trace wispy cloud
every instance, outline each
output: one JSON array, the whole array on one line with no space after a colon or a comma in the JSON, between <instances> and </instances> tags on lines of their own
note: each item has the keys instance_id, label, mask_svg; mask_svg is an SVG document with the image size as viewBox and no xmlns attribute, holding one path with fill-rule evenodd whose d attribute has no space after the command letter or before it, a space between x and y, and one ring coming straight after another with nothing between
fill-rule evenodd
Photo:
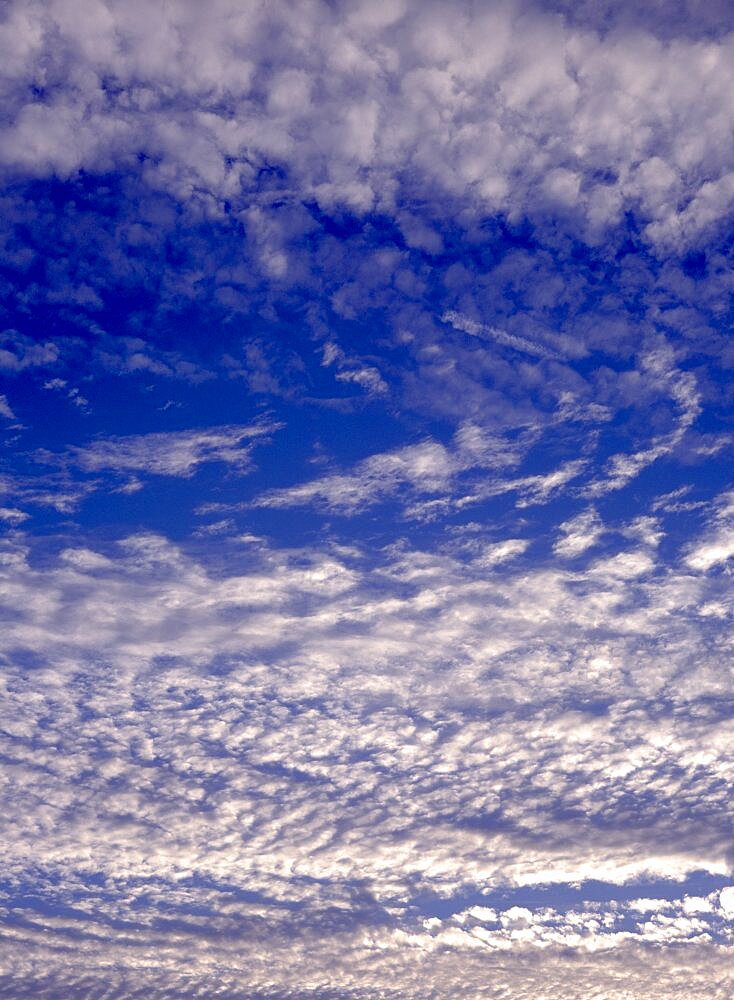
<instances>
[{"instance_id":1,"label":"wispy cloud","mask_svg":"<svg viewBox=\"0 0 734 1000\"><path fill-rule=\"evenodd\" d=\"M6 395L2 394L0 397L0 416L2 416L9 420L13 420L17 419L9 403Z\"/></svg>"},{"instance_id":2,"label":"wispy cloud","mask_svg":"<svg viewBox=\"0 0 734 1000\"><path fill-rule=\"evenodd\" d=\"M294 507L314 504L347 514L354 513L397 494L410 498L411 510L417 514L424 495L438 494L440 501L453 506L451 495L458 476L471 470L505 470L519 463L533 435L520 435L514 440L496 435L472 422L466 422L458 428L449 447L431 439L393 451L375 454L358 463L348 472L330 474L312 481L262 495L254 502L257 507Z\"/></svg>"},{"instance_id":3,"label":"wispy cloud","mask_svg":"<svg viewBox=\"0 0 734 1000\"><path fill-rule=\"evenodd\" d=\"M664 434L655 435L648 446L632 452L614 454L605 463L605 475L588 486L585 491L587 496L596 497L621 489L638 476L640 472L660 459L671 454L680 443L701 412L701 403L695 377L692 373L680 371L673 363L672 352L667 344L658 350L643 356L641 360L642 371L654 387L668 394L677 411L675 425L672 430Z\"/></svg>"},{"instance_id":4,"label":"wispy cloud","mask_svg":"<svg viewBox=\"0 0 734 1000\"><path fill-rule=\"evenodd\" d=\"M734 494L727 493L717 499L712 512L713 516L709 524L709 528L704 537L691 544L685 559L688 566L692 569L704 572L727 563L734 554Z\"/></svg>"},{"instance_id":5,"label":"wispy cloud","mask_svg":"<svg viewBox=\"0 0 734 1000\"><path fill-rule=\"evenodd\" d=\"M224 462L243 472L250 467L250 455L255 444L266 439L281 425L264 423L250 426L226 425L216 427L103 438L84 446L74 446L61 455L39 450L36 454L37 461L52 465L73 465L86 472L143 473L162 476L189 477L194 474L199 465L209 462Z\"/></svg>"},{"instance_id":6,"label":"wispy cloud","mask_svg":"<svg viewBox=\"0 0 734 1000\"><path fill-rule=\"evenodd\" d=\"M15 331L6 331L0 338L0 370L11 373L19 372L29 368L51 366L58 360L60 352L58 346L51 341L37 343L19 334Z\"/></svg>"},{"instance_id":7,"label":"wispy cloud","mask_svg":"<svg viewBox=\"0 0 734 1000\"><path fill-rule=\"evenodd\" d=\"M264 495L255 501L255 505L277 508L302 506L314 503L321 503L332 509L346 513L355 512L393 494L402 486L407 486L420 493L444 491L457 470L457 465L451 453L438 442L426 441L419 444L372 456L357 465L352 474L332 474L313 481Z\"/></svg>"},{"instance_id":8,"label":"wispy cloud","mask_svg":"<svg viewBox=\"0 0 734 1000\"><path fill-rule=\"evenodd\" d=\"M596 510L589 508L568 521L560 525L560 536L553 546L553 550L557 556L572 558L579 555L597 543L604 531L603 525Z\"/></svg>"},{"instance_id":9,"label":"wispy cloud","mask_svg":"<svg viewBox=\"0 0 734 1000\"><path fill-rule=\"evenodd\" d=\"M486 340L494 341L499 344L510 347L517 351L543 358L554 358L558 356L543 345L531 340L474 320L453 310L447 310L441 317L442 322L449 324L455 328L476 337Z\"/></svg>"}]
</instances>

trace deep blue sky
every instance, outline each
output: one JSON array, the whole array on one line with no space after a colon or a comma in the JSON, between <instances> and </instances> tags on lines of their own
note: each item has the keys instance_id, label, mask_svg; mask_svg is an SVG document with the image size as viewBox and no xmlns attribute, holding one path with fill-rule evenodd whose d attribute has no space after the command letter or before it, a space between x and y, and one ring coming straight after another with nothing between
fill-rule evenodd
<instances>
[{"instance_id":1,"label":"deep blue sky","mask_svg":"<svg viewBox=\"0 0 734 1000\"><path fill-rule=\"evenodd\" d=\"M730 998L734 927L732 600L730 559L734 556L732 272L734 204L734 21L728 3L332 2L9 0L0 22L0 421L2 841L0 997L13 998L478 998Z\"/></svg>"}]
</instances>

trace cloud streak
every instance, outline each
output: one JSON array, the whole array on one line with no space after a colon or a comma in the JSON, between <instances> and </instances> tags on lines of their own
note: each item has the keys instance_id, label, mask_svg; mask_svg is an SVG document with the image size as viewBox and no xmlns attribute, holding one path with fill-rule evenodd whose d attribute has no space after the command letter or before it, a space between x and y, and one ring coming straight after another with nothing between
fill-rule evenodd
<instances>
[{"instance_id":1,"label":"cloud streak","mask_svg":"<svg viewBox=\"0 0 734 1000\"><path fill-rule=\"evenodd\" d=\"M83 447L73 447L64 455L55 455L47 451L37 453L36 458L41 463L58 465L71 464L88 473L110 471L122 474L136 472L160 476L191 477L201 463L220 462L233 466L240 472L250 470L250 453L257 439L265 438L279 427L275 423L249 426L226 426L103 438Z\"/></svg>"},{"instance_id":2,"label":"cloud streak","mask_svg":"<svg viewBox=\"0 0 734 1000\"><path fill-rule=\"evenodd\" d=\"M450 324L455 328L476 337L493 341L518 351L544 358L552 358L557 356L545 347L527 339L475 321L450 309L441 316L442 322Z\"/></svg>"}]
</instances>

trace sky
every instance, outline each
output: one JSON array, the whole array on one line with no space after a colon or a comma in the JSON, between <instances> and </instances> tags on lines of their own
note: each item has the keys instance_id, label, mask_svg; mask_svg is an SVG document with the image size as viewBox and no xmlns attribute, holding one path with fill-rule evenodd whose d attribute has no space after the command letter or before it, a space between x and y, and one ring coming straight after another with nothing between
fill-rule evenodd
<instances>
[{"instance_id":1,"label":"sky","mask_svg":"<svg viewBox=\"0 0 734 1000\"><path fill-rule=\"evenodd\" d=\"M0 12L0 778L0 998L11 1000L475 1000L729 999L734 989L733 423L734 11L725 0L440 0L6 0Z\"/></svg>"}]
</instances>

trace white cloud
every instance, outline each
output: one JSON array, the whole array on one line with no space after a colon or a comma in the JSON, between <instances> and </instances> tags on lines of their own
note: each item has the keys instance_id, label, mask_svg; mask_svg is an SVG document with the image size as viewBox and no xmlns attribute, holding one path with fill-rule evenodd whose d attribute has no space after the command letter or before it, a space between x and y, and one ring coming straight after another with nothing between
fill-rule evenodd
<instances>
[{"instance_id":1,"label":"white cloud","mask_svg":"<svg viewBox=\"0 0 734 1000\"><path fill-rule=\"evenodd\" d=\"M352 382L360 386L367 392L380 395L387 392L388 387L377 368L372 365L364 364L359 358L347 356L340 347L330 340L324 347L322 364L326 367L335 364L337 368L336 380L344 382Z\"/></svg>"},{"instance_id":2,"label":"white cloud","mask_svg":"<svg viewBox=\"0 0 734 1000\"><path fill-rule=\"evenodd\" d=\"M705 572L716 566L727 562L734 554L734 493L724 493L716 502L708 532L702 538L691 544L685 558L686 564L693 570Z\"/></svg>"},{"instance_id":3,"label":"white cloud","mask_svg":"<svg viewBox=\"0 0 734 1000\"><path fill-rule=\"evenodd\" d=\"M663 45L646 25L631 35L605 33L605 16L583 23L516 2L491 11L456 3L447 14L434 5L408 3L390 18L353 17L320 2L307 5L294 31L291 8L281 2L261 9L218 0L204 13L186 2L174 4L163 14L117 2L85 4L85 17L73 16L65 0L34 8L17 0L9 9L0 46L6 71L7 123L3 132L2 159L7 168L43 175L105 170L146 153L149 182L186 198L252 200L256 174L252 164L278 162L287 168L290 185L328 208L337 203L392 212L402 176L445 199L467 199L477 216L501 209L516 215L552 208L573 215L588 238L598 239L632 207L641 213L647 239L657 245L686 244L730 213L734 163L720 125L731 116L732 76L728 36L693 39L683 35ZM436 253L435 228L424 220L418 228L400 214L408 242ZM272 243L262 259L276 276L288 272L288 252ZM29 101L30 87L43 80L44 97ZM167 100L179 94L174 114Z\"/></svg>"},{"instance_id":4,"label":"white cloud","mask_svg":"<svg viewBox=\"0 0 734 1000\"><path fill-rule=\"evenodd\" d=\"M5 417L6 419L13 420L17 419L7 399L6 395L0 393L0 415Z\"/></svg>"},{"instance_id":5,"label":"white cloud","mask_svg":"<svg viewBox=\"0 0 734 1000\"><path fill-rule=\"evenodd\" d=\"M734 886L723 888L719 896L719 905L721 910L728 919L734 919Z\"/></svg>"},{"instance_id":6,"label":"white cloud","mask_svg":"<svg viewBox=\"0 0 734 1000\"><path fill-rule=\"evenodd\" d=\"M646 447L634 452L614 454L605 462L605 476L589 484L584 490L584 495L596 497L621 489L638 476L640 472L658 460L671 454L680 443L701 412L701 403L695 376L689 372L682 371L675 367L670 346L664 343L656 349L642 355L640 366L642 376L650 390L668 395L677 411L673 428L667 433L654 436Z\"/></svg>"},{"instance_id":7,"label":"white cloud","mask_svg":"<svg viewBox=\"0 0 734 1000\"><path fill-rule=\"evenodd\" d=\"M428 440L393 451L373 455L357 464L351 473L328 475L314 481L266 494L254 502L256 506L279 508L321 503L329 508L346 513L352 513L392 495L403 485L419 493L444 492L461 466L455 455L438 442Z\"/></svg>"},{"instance_id":8,"label":"white cloud","mask_svg":"<svg viewBox=\"0 0 734 1000\"><path fill-rule=\"evenodd\" d=\"M598 542L604 530L602 522L594 508L590 508L560 525L561 536L553 546L554 553L562 557L569 558L576 557Z\"/></svg>"},{"instance_id":9,"label":"white cloud","mask_svg":"<svg viewBox=\"0 0 734 1000\"><path fill-rule=\"evenodd\" d=\"M487 340L493 340L498 343L518 351L544 358L551 358L557 356L544 346L522 337L473 320L453 310L448 310L441 317L442 322L450 324L455 328L471 335Z\"/></svg>"},{"instance_id":10,"label":"white cloud","mask_svg":"<svg viewBox=\"0 0 734 1000\"><path fill-rule=\"evenodd\" d=\"M63 464L69 462L86 472L101 472L107 470L119 473L140 472L157 475L187 477L193 475L199 465L208 462L224 462L244 471L249 468L251 451L257 440L265 438L280 426L275 424L261 424L249 426L227 425L217 427L104 438L85 446L73 446L66 454L58 455L45 451L37 453L37 460L50 464Z\"/></svg>"},{"instance_id":11,"label":"white cloud","mask_svg":"<svg viewBox=\"0 0 734 1000\"><path fill-rule=\"evenodd\" d=\"M460 967L468 996L486 995L486 976L464 963L475 948L513 956L508 976L542 952L544 990L566 948L595 956L595 989L605 968L598 955L612 950L627 969L634 944L728 940L720 913L728 913L726 889L712 908L677 901L649 913L599 904L562 913L547 907L464 904L464 919L416 926L409 908L426 890L447 898L551 881L679 879L695 869L724 875L730 843L728 801L721 791L733 779L730 718L703 710L729 683L719 646L728 624L691 614L721 593L720 580L645 564L634 549L570 572L554 565L512 568L526 541L506 538L468 561L402 547L374 566L359 549L277 550L256 541L239 571L224 576L159 536L141 535L102 552L77 544L41 564L16 544L6 544L1 562L7 614L0 644L6 770L4 860L7 876L20 886L32 868L36 892L51 905L22 911L44 934L40 948L60 947L66 930L75 938L76 960L68 969L52 951L41 951L56 991L73 997L72 967L94 977L114 959L140 985L147 973L132 963L128 934L135 934L139 959L156 941L160 979L169 990L185 954L187 972L202 991L226 967L253 991L266 980L287 991L296 955L300 989L324 989L336 961L340 981L380 991L389 972L404 995L422 995L439 974L449 996ZM31 932L26 920L12 924L14 976L31 981ZM414 948L431 959L416 972ZM663 698L672 699L673 712L658 711Z\"/></svg>"},{"instance_id":12,"label":"white cloud","mask_svg":"<svg viewBox=\"0 0 734 1000\"><path fill-rule=\"evenodd\" d=\"M481 556L475 562L479 564L490 566L502 563L515 558L525 552L530 545L530 541L526 539L508 539L488 545Z\"/></svg>"},{"instance_id":13,"label":"white cloud","mask_svg":"<svg viewBox=\"0 0 734 1000\"><path fill-rule=\"evenodd\" d=\"M587 466L587 462L583 458L564 463L556 469L550 472L522 478L514 482L510 480L507 484L511 489L519 489L521 496L517 503L518 508L544 503L554 495L561 491L568 483L580 476Z\"/></svg>"},{"instance_id":14,"label":"white cloud","mask_svg":"<svg viewBox=\"0 0 734 1000\"><path fill-rule=\"evenodd\" d=\"M55 344L49 341L42 343L35 343L18 335L15 331L6 331L0 338L0 363L0 369L11 372L16 372L32 367L42 367L54 364L59 358L59 349Z\"/></svg>"},{"instance_id":15,"label":"white cloud","mask_svg":"<svg viewBox=\"0 0 734 1000\"><path fill-rule=\"evenodd\" d=\"M0 507L0 520L5 521L13 525L19 524L29 519L30 515L23 511L16 508Z\"/></svg>"},{"instance_id":16,"label":"white cloud","mask_svg":"<svg viewBox=\"0 0 734 1000\"><path fill-rule=\"evenodd\" d=\"M450 447L431 439L389 452L375 454L356 464L349 472L329 474L313 481L264 494L254 501L254 506L282 508L313 504L351 515L400 492L406 516L425 519L475 505L491 497L513 492L518 494L517 507L525 507L545 503L581 474L588 463L583 459L572 460L549 472L519 477L507 477L507 469L518 465L539 435L538 430L531 427L516 437L495 435L471 420L459 425ZM473 476L478 483L465 492L465 478Z\"/></svg>"},{"instance_id":17,"label":"white cloud","mask_svg":"<svg viewBox=\"0 0 734 1000\"><path fill-rule=\"evenodd\" d=\"M686 557L686 562L692 569L706 571L718 564L727 562L734 554L734 527L728 527L720 530L708 541L695 547Z\"/></svg>"}]
</instances>

